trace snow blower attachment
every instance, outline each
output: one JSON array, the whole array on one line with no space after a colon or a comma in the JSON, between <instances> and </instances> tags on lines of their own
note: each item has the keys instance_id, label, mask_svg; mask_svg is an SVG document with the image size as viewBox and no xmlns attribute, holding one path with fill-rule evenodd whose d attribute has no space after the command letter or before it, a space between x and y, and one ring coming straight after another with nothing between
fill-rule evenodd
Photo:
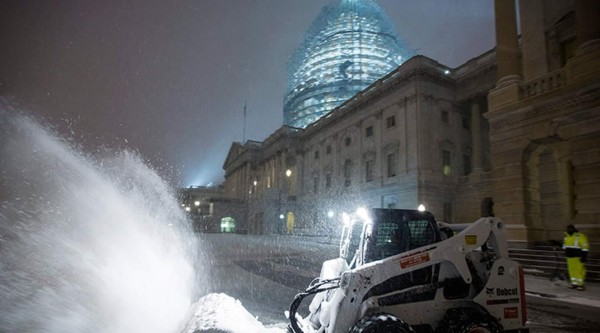
<instances>
[{"instance_id":1,"label":"snow blower attachment","mask_svg":"<svg viewBox=\"0 0 600 333\"><path fill-rule=\"evenodd\" d=\"M465 333L470 332L527 332L524 279L521 267L517 262L508 259L508 249L503 222L495 217L482 218L473 223L460 225L437 223L431 213L412 210L388 209L359 210L355 215L345 215L340 247L340 257L323 263L320 276L302 293L298 294L292 303L289 310L290 331L297 333L445 332ZM309 307L309 313L305 318L297 313L302 300L309 295L314 295Z\"/></svg>"}]
</instances>

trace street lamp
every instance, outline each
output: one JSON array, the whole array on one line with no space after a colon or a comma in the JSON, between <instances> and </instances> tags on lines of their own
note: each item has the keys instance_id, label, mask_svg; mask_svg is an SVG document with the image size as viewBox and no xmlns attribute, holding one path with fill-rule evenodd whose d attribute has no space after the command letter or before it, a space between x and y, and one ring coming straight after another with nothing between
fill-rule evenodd
<instances>
[{"instance_id":1,"label":"street lamp","mask_svg":"<svg viewBox=\"0 0 600 333\"><path fill-rule=\"evenodd\" d=\"M195 206L199 206L200 205L200 201L195 201L194 204Z\"/></svg>"},{"instance_id":2,"label":"street lamp","mask_svg":"<svg viewBox=\"0 0 600 333\"><path fill-rule=\"evenodd\" d=\"M290 177L292 173L293 172L289 169L287 169L285 173L287 177Z\"/></svg>"},{"instance_id":3,"label":"street lamp","mask_svg":"<svg viewBox=\"0 0 600 333\"><path fill-rule=\"evenodd\" d=\"M331 211L328 211L327 215L329 218L333 218L334 216L334 212L330 210Z\"/></svg>"},{"instance_id":4,"label":"street lamp","mask_svg":"<svg viewBox=\"0 0 600 333\"><path fill-rule=\"evenodd\" d=\"M418 209L417 207L418 211L423 212L426 210L425 206L423 204L419 204Z\"/></svg>"}]
</instances>

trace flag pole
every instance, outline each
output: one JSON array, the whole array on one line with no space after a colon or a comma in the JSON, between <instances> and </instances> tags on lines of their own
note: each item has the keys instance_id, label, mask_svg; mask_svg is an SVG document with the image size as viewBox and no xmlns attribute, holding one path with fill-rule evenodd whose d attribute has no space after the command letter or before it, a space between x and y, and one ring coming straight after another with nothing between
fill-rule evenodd
<instances>
[{"instance_id":1,"label":"flag pole","mask_svg":"<svg viewBox=\"0 0 600 333\"><path fill-rule=\"evenodd\" d=\"M244 116L243 123L243 135L242 144L244 144L246 140L246 121L247 111L246 113L247 106L247 102L246 100L244 105L243 112L243 118Z\"/></svg>"}]
</instances>

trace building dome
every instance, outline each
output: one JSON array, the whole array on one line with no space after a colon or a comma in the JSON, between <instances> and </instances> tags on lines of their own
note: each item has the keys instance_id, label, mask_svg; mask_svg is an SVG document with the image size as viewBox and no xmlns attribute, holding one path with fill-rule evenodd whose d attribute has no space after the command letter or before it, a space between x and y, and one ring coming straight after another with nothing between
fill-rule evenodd
<instances>
[{"instance_id":1,"label":"building dome","mask_svg":"<svg viewBox=\"0 0 600 333\"><path fill-rule=\"evenodd\" d=\"M324 7L305 35L301 44L288 63L288 80L284 105L284 124L295 127L304 128L318 119L397 67L412 55L401 43L395 32L393 24L378 5L373 0L341 0L340 4Z\"/></svg>"}]
</instances>

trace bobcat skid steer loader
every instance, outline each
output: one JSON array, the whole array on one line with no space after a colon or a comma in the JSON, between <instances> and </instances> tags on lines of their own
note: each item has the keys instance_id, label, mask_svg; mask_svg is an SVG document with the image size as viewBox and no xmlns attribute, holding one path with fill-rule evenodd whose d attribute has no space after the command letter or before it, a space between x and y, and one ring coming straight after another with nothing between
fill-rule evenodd
<instances>
[{"instance_id":1,"label":"bobcat skid steer loader","mask_svg":"<svg viewBox=\"0 0 600 333\"><path fill-rule=\"evenodd\" d=\"M482 218L473 223L460 225L437 223L431 213L412 210L390 209L361 209L352 215L344 215L344 226L340 243L340 257L323 263L320 276L312 282L305 292L297 295L286 314L290 322L289 331L296 333L453 332L457 333L478 332L530 332L526 325L526 309L523 271L518 263L508 259L508 250L503 221L497 218ZM297 313L302 299L314 295L309 307L310 312L305 318Z\"/></svg>"}]
</instances>

